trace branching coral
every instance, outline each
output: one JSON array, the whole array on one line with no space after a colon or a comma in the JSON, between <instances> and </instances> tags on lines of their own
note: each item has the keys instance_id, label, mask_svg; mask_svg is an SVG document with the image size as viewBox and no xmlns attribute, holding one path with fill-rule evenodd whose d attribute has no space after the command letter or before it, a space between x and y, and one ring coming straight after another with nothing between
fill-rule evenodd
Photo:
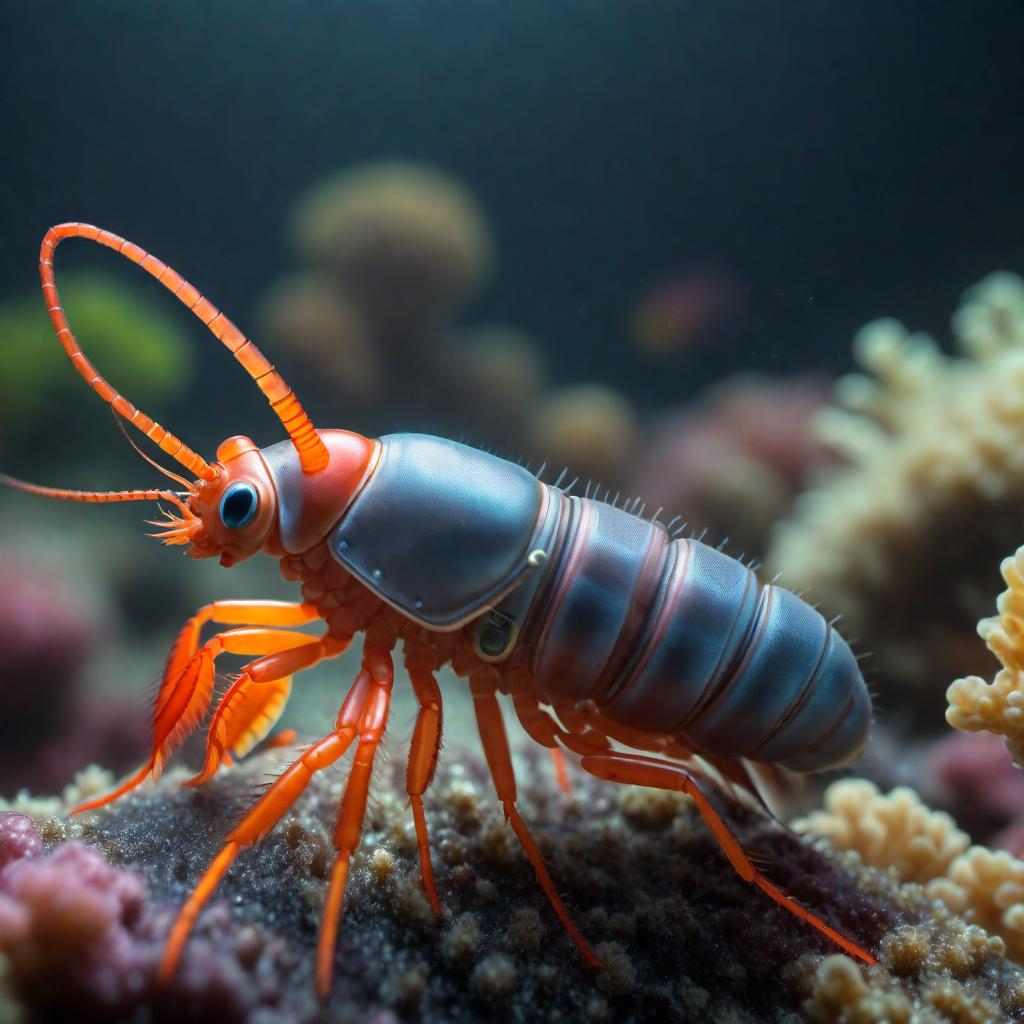
<instances>
[{"instance_id":1,"label":"branching coral","mask_svg":"<svg viewBox=\"0 0 1024 1024\"><path fill-rule=\"evenodd\" d=\"M928 335L911 335L897 321L885 320L866 326L855 339L855 355L871 375L845 378L837 390L845 410L831 409L819 417L821 432L850 463L797 501L794 519L779 529L768 563L772 571L781 570L788 585L804 589L828 611L845 614L844 629L873 651L891 709L899 692L937 691L952 674L965 674L981 668L972 627L995 591L988 568L1017 534L1024 501L1024 282L1011 275L996 275L969 291L953 323L962 358L944 356Z\"/></svg>"},{"instance_id":2,"label":"branching coral","mask_svg":"<svg viewBox=\"0 0 1024 1024\"><path fill-rule=\"evenodd\" d=\"M968 838L946 814L929 810L910 789L899 788L884 796L870 783L863 780L844 780L832 785L825 795L826 809L793 824L799 830L827 838L835 849L856 853L862 863L892 871L901 881L922 884L929 899L938 900L970 925L976 925L1004 941L1007 957L1024 964L1024 863L1006 852L968 845Z\"/></svg>"},{"instance_id":3,"label":"branching coral","mask_svg":"<svg viewBox=\"0 0 1024 1024\"><path fill-rule=\"evenodd\" d=\"M857 852L863 864L878 868L893 870L902 882L925 882L944 874L953 860L967 848L969 839L946 813L929 810L911 789L900 786L887 794L881 794L873 783L859 778L835 782L825 793L825 810L813 813L795 823L796 829L828 838L837 849Z\"/></svg>"},{"instance_id":4,"label":"branching coral","mask_svg":"<svg viewBox=\"0 0 1024 1024\"><path fill-rule=\"evenodd\" d=\"M391 430L397 421L413 427L470 436L475 443L498 444L503 450L522 452L526 417L547 373L539 347L524 333L508 327L479 327L453 336L452 318L489 272L494 261L491 228L473 193L456 178L434 167L411 162L387 162L360 165L315 183L295 204L291 230L296 246L311 267L274 285L262 303L261 320L268 334L314 371L313 389L317 382L346 399L348 423L364 430Z\"/></svg>"},{"instance_id":5,"label":"branching coral","mask_svg":"<svg viewBox=\"0 0 1024 1024\"><path fill-rule=\"evenodd\" d=\"M1024 962L1024 863L1004 851L992 851L985 847L975 846L956 858L951 864L945 876L931 881L926 888L932 898L939 899L965 920L1003 938L1006 942L1007 956L1019 963Z\"/></svg>"},{"instance_id":6,"label":"branching coral","mask_svg":"<svg viewBox=\"0 0 1024 1024\"><path fill-rule=\"evenodd\" d=\"M1002 666L991 683L974 675L955 680L946 692L949 705L946 713L947 721L955 728L968 732L985 731L1002 736L1018 765L1024 765L1024 547L1020 547L1014 555L1003 560L1000 569L1008 588L997 599L998 616L982 619L976 629Z\"/></svg>"}]
</instances>

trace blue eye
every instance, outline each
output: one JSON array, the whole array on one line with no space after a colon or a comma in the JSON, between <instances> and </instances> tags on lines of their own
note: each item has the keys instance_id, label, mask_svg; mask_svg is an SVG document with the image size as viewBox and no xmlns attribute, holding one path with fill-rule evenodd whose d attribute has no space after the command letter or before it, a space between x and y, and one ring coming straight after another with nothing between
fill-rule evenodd
<instances>
[{"instance_id":1,"label":"blue eye","mask_svg":"<svg viewBox=\"0 0 1024 1024\"><path fill-rule=\"evenodd\" d=\"M258 495L255 489L250 483L242 481L232 484L225 492L220 503L220 516L225 526L234 529L239 529L249 524L255 516L258 508Z\"/></svg>"}]
</instances>

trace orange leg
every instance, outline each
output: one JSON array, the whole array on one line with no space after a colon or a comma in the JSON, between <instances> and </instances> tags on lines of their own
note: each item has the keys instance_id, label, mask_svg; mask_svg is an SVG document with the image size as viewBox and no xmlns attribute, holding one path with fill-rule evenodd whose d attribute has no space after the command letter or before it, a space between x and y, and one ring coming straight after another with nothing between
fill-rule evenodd
<instances>
[{"instance_id":1,"label":"orange leg","mask_svg":"<svg viewBox=\"0 0 1024 1024\"><path fill-rule=\"evenodd\" d=\"M487 763L506 817L520 842L553 909L584 957L592 966L600 968L604 966L573 922L553 884L540 851L515 807L517 792L512 760L500 706L496 696L498 678L496 670L487 669L471 674L470 684L478 727Z\"/></svg>"},{"instance_id":2,"label":"orange leg","mask_svg":"<svg viewBox=\"0 0 1024 1024\"><path fill-rule=\"evenodd\" d=\"M559 731L555 723L540 706L536 696L531 690L519 692L512 691L513 705L520 723L531 738L548 750L558 786L566 795L571 796L574 791L568 774L567 760L563 751L558 745L557 735Z\"/></svg>"},{"instance_id":3,"label":"orange leg","mask_svg":"<svg viewBox=\"0 0 1024 1024\"><path fill-rule=\"evenodd\" d=\"M332 732L308 748L303 755L279 776L240 823L228 836L225 844L197 884L192 894L182 907L169 935L158 973L158 981L165 985L173 975L186 940L201 910L241 850L263 838L304 791L315 772L337 761L345 753L355 736L371 687L370 674L363 669L349 691Z\"/></svg>"},{"instance_id":4,"label":"orange leg","mask_svg":"<svg viewBox=\"0 0 1024 1024\"><path fill-rule=\"evenodd\" d=\"M229 760L228 751L236 758L242 757L267 733L279 716L290 694L291 676L343 651L349 643L329 636L321 639L297 632L255 629L238 629L215 637L203 649L212 648L214 658L222 649L235 653L264 653L262 657L246 665L223 696L210 722L203 769L184 785L198 786L210 779L222 764ZM241 651L239 639L252 644L251 649ZM222 646L225 638L231 638L232 647Z\"/></svg>"},{"instance_id":5,"label":"orange leg","mask_svg":"<svg viewBox=\"0 0 1024 1024\"><path fill-rule=\"evenodd\" d=\"M150 776L158 777L166 761L202 719L212 698L215 673L212 657L201 657L197 654L202 627L209 622L271 626L292 626L308 624L318 618L314 606L282 601L218 601L205 606L186 622L172 646L156 698L153 716L153 732L150 756L139 770L111 793L75 807L72 814L93 810L106 805L140 785Z\"/></svg>"},{"instance_id":6,"label":"orange leg","mask_svg":"<svg viewBox=\"0 0 1024 1024\"><path fill-rule=\"evenodd\" d=\"M394 673L390 650L383 646L367 644L364 649L363 668L371 680L370 689L358 721L357 730L360 738L346 786L334 839L337 854L333 864L321 923L316 962L316 988L321 999L326 1000L330 993L337 935L351 857L359 843L367 801L374 758L387 724Z\"/></svg>"},{"instance_id":7,"label":"orange leg","mask_svg":"<svg viewBox=\"0 0 1024 1024\"><path fill-rule=\"evenodd\" d=\"M435 773L440 747L442 727L442 698L435 676L436 658L431 647L407 642L405 648L405 662L419 706L408 758L407 775L407 790L414 818L423 884L435 915L441 917L441 907L436 888L430 855L429 840L422 798Z\"/></svg>"},{"instance_id":8,"label":"orange leg","mask_svg":"<svg viewBox=\"0 0 1024 1024\"><path fill-rule=\"evenodd\" d=\"M239 626L268 626L280 628L301 626L314 622L319 617L314 605L270 600L223 600L210 603L202 608L184 624L172 646L160 694L198 650L202 627L208 623Z\"/></svg>"},{"instance_id":9,"label":"orange leg","mask_svg":"<svg viewBox=\"0 0 1024 1024\"><path fill-rule=\"evenodd\" d=\"M94 810L112 802L138 786L149 777L158 778L167 760L195 728L206 713L212 699L215 679L215 660L221 653L248 654L284 651L297 646L315 643L315 639L298 632L257 627L228 630L213 637L186 662L172 682L161 687L155 710L151 751L149 758L136 773L111 792L73 808L72 814Z\"/></svg>"},{"instance_id":10,"label":"orange leg","mask_svg":"<svg viewBox=\"0 0 1024 1024\"><path fill-rule=\"evenodd\" d=\"M574 791L568 771L568 760L560 747L551 747L549 751L557 784L565 795L572 796Z\"/></svg>"},{"instance_id":11,"label":"orange leg","mask_svg":"<svg viewBox=\"0 0 1024 1024\"><path fill-rule=\"evenodd\" d=\"M558 725L540 703L530 677L526 672L514 670L511 675L513 705L520 723L532 739L549 750L557 783L564 793L571 796L573 792L572 783L567 771L567 759L559 743L563 744L575 752L591 753L609 747L606 738L586 727L583 735L575 735L568 733Z\"/></svg>"},{"instance_id":12,"label":"orange leg","mask_svg":"<svg viewBox=\"0 0 1024 1024\"><path fill-rule=\"evenodd\" d=\"M847 953L869 964L876 964L876 958L786 895L763 876L743 850L735 836L707 799L692 773L684 766L653 757L616 752L589 755L582 759L582 767L595 776L610 781L654 788L684 792L692 798L704 820L732 866L742 879L757 886L781 906L825 935Z\"/></svg>"}]
</instances>

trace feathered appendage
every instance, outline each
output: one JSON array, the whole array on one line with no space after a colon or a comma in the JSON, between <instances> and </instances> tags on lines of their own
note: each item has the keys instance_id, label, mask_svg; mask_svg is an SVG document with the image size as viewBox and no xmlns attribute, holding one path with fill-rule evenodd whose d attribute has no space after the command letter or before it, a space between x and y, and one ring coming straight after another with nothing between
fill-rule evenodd
<instances>
[{"instance_id":1,"label":"feathered appendage","mask_svg":"<svg viewBox=\"0 0 1024 1024\"><path fill-rule=\"evenodd\" d=\"M155 538L167 545L185 545L196 542L202 531L202 521L186 509L182 509L182 515L177 515L165 509L161 509L164 518L157 520L145 520L147 524L158 528L157 532L147 534L147 536Z\"/></svg>"}]
</instances>

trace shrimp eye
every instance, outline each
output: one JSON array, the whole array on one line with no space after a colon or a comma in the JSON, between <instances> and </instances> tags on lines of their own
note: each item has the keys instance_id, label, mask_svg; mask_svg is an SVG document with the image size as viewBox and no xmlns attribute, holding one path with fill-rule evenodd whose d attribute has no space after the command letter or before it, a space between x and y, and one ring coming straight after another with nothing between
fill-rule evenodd
<instances>
[{"instance_id":1,"label":"shrimp eye","mask_svg":"<svg viewBox=\"0 0 1024 1024\"><path fill-rule=\"evenodd\" d=\"M220 516L225 526L234 529L239 529L249 524L255 516L258 508L258 495L254 487L249 482L241 481L233 484L227 488L220 502Z\"/></svg>"}]
</instances>

